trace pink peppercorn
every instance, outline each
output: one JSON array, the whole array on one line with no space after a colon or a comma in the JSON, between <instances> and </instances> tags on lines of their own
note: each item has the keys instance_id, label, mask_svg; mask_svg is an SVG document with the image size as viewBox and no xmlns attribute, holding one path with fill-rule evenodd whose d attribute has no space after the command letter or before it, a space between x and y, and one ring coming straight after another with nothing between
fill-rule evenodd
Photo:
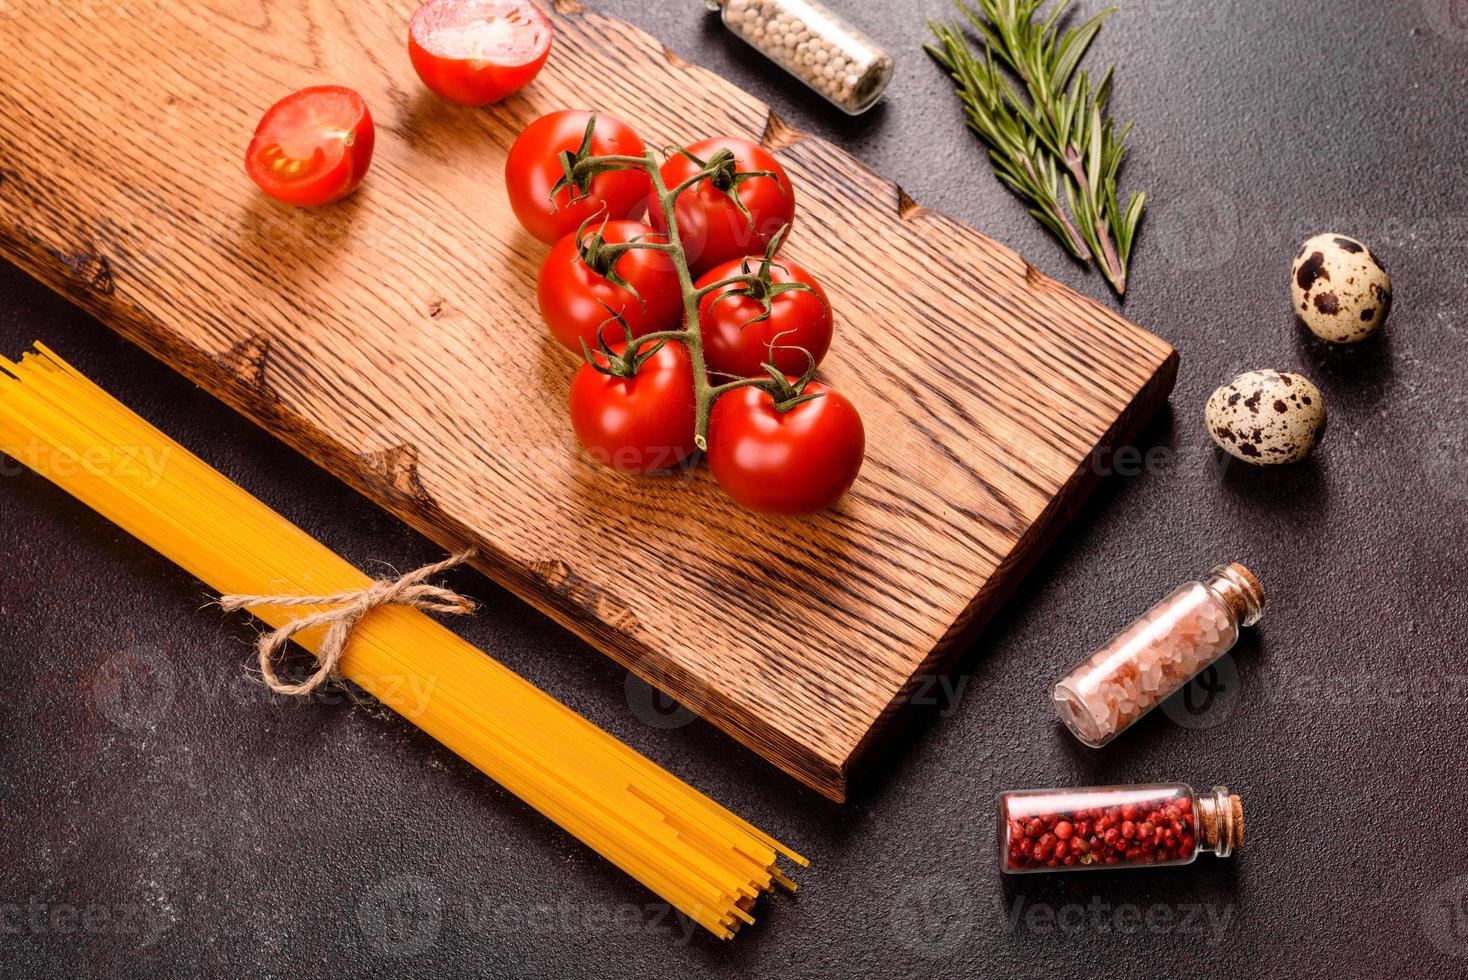
<instances>
[{"instance_id":1,"label":"pink peppercorn","mask_svg":"<svg viewBox=\"0 0 1468 980\"><path fill-rule=\"evenodd\" d=\"M1196 799L1191 789L1179 783L1155 786L1113 787L1084 790L1028 791L1004 794L1000 799L1001 866L1007 873L1048 869L1178 864L1191 862L1202 849L1226 856L1242 842L1242 811L1237 799L1218 786L1211 797Z\"/></svg>"}]
</instances>

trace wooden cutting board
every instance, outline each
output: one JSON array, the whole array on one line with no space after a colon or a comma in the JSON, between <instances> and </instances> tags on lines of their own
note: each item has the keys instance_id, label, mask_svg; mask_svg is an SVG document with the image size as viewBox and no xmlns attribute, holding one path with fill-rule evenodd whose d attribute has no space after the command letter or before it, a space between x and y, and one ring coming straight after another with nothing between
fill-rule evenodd
<instances>
[{"instance_id":1,"label":"wooden cutting board","mask_svg":"<svg viewBox=\"0 0 1468 980\"><path fill-rule=\"evenodd\" d=\"M839 801L858 762L925 675L945 669L1089 489L1093 449L1125 439L1169 394L1178 361L1168 344L1046 278L1010 250L915 202L832 145L791 129L752 97L669 53L642 32L566 2L557 5L555 50L533 87L496 108L460 109L423 90L404 51L410 0L121 0L82 6L20 2L0 22L0 248L6 256L448 548L477 544L483 571L799 779ZM728 133L760 139L777 153L797 189L799 213L786 253L822 276L838 318L837 338L821 375L856 401L868 429L869 453L857 487L833 512L804 521L760 519L729 503L702 467L693 476L625 478L604 472L579 452L564 407L575 359L547 337L537 318L533 281L547 249L518 230L504 193L503 158L518 131L544 111L595 106L630 120L651 146ZM259 196L242 169L243 149L263 109L292 90L322 82L352 85L365 95L379 126L375 164L363 189L341 205L307 213ZM1003 193L978 171L977 190Z\"/></svg>"}]
</instances>

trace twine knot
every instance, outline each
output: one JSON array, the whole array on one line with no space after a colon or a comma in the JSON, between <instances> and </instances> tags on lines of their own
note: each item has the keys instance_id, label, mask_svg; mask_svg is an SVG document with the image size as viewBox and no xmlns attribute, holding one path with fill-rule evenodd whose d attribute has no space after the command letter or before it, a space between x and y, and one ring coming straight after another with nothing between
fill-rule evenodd
<instances>
[{"instance_id":1,"label":"twine knot","mask_svg":"<svg viewBox=\"0 0 1468 980\"><path fill-rule=\"evenodd\" d=\"M474 551L470 549L433 564L427 565L394 579L378 579L362 589L327 595L305 596L232 594L221 596L220 605L228 613L251 607L337 606L303 617L261 636L258 647L260 669L267 686L276 693L291 695L309 694L334 676L350 636L362 619L374 610L385 605L400 605L428 612L455 615L471 614L476 607L471 600L450 589L427 583L426 579L472 558ZM281 650L297 632L322 626L329 626L317 655L318 665L314 673L299 683L282 682L274 669L274 663Z\"/></svg>"}]
</instances>

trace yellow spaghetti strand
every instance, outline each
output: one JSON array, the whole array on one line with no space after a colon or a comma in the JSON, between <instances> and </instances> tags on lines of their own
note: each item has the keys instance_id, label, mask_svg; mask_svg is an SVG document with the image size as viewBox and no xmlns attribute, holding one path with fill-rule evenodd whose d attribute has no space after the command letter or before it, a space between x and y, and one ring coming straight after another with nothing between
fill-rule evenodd
<instances>
[{"instance_id":1,"label":"yellow spaghetti strand","mask_svg":"<svg viewBox=\"0 0 1468 980\"><path fill-rule=\"evenodd\" d=\"M796 885L776 865L780 854L802 866L808 862L541 691L420 611L390 605L369 613L356 628L340 667L342 673L714 934L727 940L748 923L755 898L779 885L793 891ZM12 456L222 593L322 594L363 588L371 579L118 402L44 346L14 362L0 357L0 451ZM318 610L265 606L250 611L273 628ZM325 631L318 629L297 633L293 640L315 654Z\"/></svg>"}]
</instances>

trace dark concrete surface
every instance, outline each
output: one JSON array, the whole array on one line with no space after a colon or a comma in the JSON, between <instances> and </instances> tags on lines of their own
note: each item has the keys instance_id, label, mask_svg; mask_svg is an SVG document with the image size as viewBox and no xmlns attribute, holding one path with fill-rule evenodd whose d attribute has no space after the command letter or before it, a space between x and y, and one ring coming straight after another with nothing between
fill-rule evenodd
<instances>
[{"instance_id":1,"label":"dark concrete surface","mask_svg":"<svg viewBox=\"0 0 1468 980\"><path fill-rule=\"evenodd\" d=\"M668 711L605 659L473 573L451 574L451 584L484 600L479 617L451 625L513 668L814 860L799 896L761 904L758 926L728 945L694 934L634 883L388 711L335 696L304 704L272 698L248 679L253 626L209 608L202 586L33 476L5 468L0 493L0 974L7 976L329 975L938 977L1193 976L1447 977L1468 975L1467 634L1468 391L1463 310L1468 250L1463 154L1468 100L1468 7L1461 0L1149 1L1130 4L1103 32L1095 57L1118 63L1118 111L1137 120L1127 184L1154 192L1124 310L1180 348L1183 368L1172 403L1130 454L1104 457L1112 475L974 649L950 696L900 736L878 774L843 808L823 802L705 725ZM834 0L899 55L899 75L884 106L865 119L841 119L725 35L694 1L598 0L687 56L744 83L798 126L839 141L928 206L958 214L1080 290L1103 297L1103 281L1071 265L989 175L943 78L920 51L925 17L945 14L944 0L899 4ZM0 269L0 350L43 339L215 465L357 562L413 567L440 554L434 547L13 269ZM1158 780L1226 783L1245 798L1249 839L1242 855L1174 870L1003 879L995 872L993 794L1005 788ZM1054 676L1174 584L1229 558L1249 563L1271 594L1265 621L1191 700L1174 702L1102 753L1083 749L1053 724L1045 693ZM1238 371L1260 367L1303 370L1327 393L1331 426L1311 462L1275 473L1222 464L1199 424L1206 394ZM1326 350L1292 321L1285 279L1297 243L1323 229L1360 236L1390 264L1398 302L1384 335L1356 350Z\"/></svg>"}]
</instances>

